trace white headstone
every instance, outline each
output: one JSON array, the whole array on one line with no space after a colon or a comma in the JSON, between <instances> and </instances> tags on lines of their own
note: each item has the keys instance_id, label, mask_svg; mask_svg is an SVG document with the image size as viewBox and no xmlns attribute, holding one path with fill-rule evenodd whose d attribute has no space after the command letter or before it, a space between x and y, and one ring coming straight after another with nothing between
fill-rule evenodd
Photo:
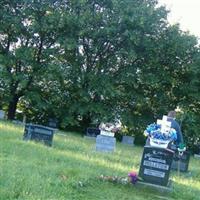
<instances>
[{"instance_id":1,"label":"white headstone","mask_svg":"<svg viewBox=\"0 0 200 200\"><path fill-rule=\"evenodd\" d=\"M100 131L100 135L107 136L114 137L115 133L110 131L102 130Z\"/></svg>"},{"instance_id":2,"label":"white headstone","mask_svg":"<svg viewBox=\"0 0 200 200\"><path fill-rule=\"evenodd\" d=\"M4 119L5 117L5 112L2 110L0 110L0 119Z\"/></svg>"}]
</instances>

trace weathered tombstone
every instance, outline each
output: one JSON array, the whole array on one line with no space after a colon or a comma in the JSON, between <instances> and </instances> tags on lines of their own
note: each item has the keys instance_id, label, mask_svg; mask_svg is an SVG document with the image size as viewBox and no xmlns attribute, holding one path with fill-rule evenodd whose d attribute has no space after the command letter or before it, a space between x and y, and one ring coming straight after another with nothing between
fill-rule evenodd
<instances>
[{"instance_id":1,"label":"weathered tombstone","mask_svg":"<svg viewBox=\"0 0 200 200\"><path fill-rule=\"evenodd\" d=\"M125 144L133 146L134 144L134 137L130 136L123 136L122 139L122 143Z\"/></svg>"},{"instance_id":2,"label":"weathered tombstone","mask_svg":"<svg viewBox=\"0 0 200 200\"><path fill-rule=\"evenodd\" d=\"M195 158L200 158L200 143L197 148L199 149L197 151L194 155Z\"/></svg>"},{"instance_id":3,"label":"weathered tombstone","mask_svg":"<svg viewBox=\"0 0 200 200\"><path fill-rule=\"evenodd\" d=\"M184 154L183 155L179 155L178 151L176 151L174 155L172 164L171 169L176 170L178 170L178 167L180 171L183 172L187 172L188 170L190 157L190 153L186 151L182 153Z\"/></svg>"},{"instance_id":4,"label":"weathered tombstone","mask_svg":"<svg viewBox=\"0 0 200 200\"><path fill-rule=\"evenodd\" d=\"M5 112L2 110L0 110L0 119L4 119L5 117Z\"/></svg>"},{"instance_id":5,"label":"weathered tombstone","mask_svg":"<svg viewBox=\"0 0 200 200\"><path fill-rule=\"evenodd\" d=\"M96 138L96 149L97 151L112 152L115 150L116 144L116 138L114 136L117 129L117 128L114 124L110 123L101 123L99 127L100 129L100 136L99 134Z\"/></svg>"},{"instance_id":6,"label":"weathered tombstone","mask_svg":"<svg viewBox=\"0 0 200 200\"><path fill-rule=\"evenodd\" d=\"M53 129L49 127L38 125L30 124L26 124L25 127L23 138L23 140L27 141L28 140L40 141L44 143L44 144L48 146L52 146L52 142L55 129Z\"/></svg>"},{"instance_id":7,"label":"weathered tombstone","mask_svg":"<svg viewBox=\"0 0 200 200\"><path fill-rule=\"evenodd\" d=\"M142 180L144 182L150 183L155 185L168 186L169 186L169 176L172 162L174 153L175 152L169 149L154 147L149 146L145 146L144 149L142 158L139 172L139 176Z\"/></svg>"},{"instance_id":8,"label":"weathered tombstone","mask_svg":"<svg viewBox=\"0 0 200 200\"><path fill-rule=\"evenodd\" d=\"M57 128L57 123L59 122L55 119L49 119L48 124L49 127L53 128Z\"/></svg>"},{"instance_id":9,"label":"weathered tombstone","mask_svg":"<svg viewBox=\"0 0 200 200\"><path fill-rule=\"evenodd\" d=\"M96 136L100 134L100 129L98 128L89 128L91 127L87 128L86 132L86 136L89 137L98 137Z\"/></svg>"},{"instance_id":10,"label":"weathered tombstone","mask_svg":"<svg viewBox=\"0 0 200 200\"><path fill-rule=\"evenodd\" d=\"M116 138L104 135L98 135L96 138L96 151L111 152L113 152L115 150L116 142Z\"/></svg>"},{"instance_id":11,"label":"weathered tombstone","mask_svg":"<svg viewBox=\"0 0 200 200\"><path fill-rule=\"evenodd\" d=\"M195 158L199 158L200 160L200 154L194 154L194 155Z\"/></svg>"}]
</instances>

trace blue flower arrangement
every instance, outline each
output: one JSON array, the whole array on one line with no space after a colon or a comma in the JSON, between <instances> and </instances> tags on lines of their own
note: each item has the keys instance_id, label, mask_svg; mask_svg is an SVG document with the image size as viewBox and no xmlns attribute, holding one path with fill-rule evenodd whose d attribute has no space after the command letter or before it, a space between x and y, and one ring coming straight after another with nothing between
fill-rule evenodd
<instances>
[{"instance_id":1,"label":"blue flower arrangement","mask_svg":"<svg viewBox=\"0 0 200 200\"><path fill-rule=\"evenodd\" d=\"M161 125L154 123L149 125L148 125L145 131L144 130L144 135L152 138L155 139L166 141L176 141L177 139L177 137L176 130L172 128L170 128L169 132L163 133L161 131Z\"/></svg>"}]
</instances>

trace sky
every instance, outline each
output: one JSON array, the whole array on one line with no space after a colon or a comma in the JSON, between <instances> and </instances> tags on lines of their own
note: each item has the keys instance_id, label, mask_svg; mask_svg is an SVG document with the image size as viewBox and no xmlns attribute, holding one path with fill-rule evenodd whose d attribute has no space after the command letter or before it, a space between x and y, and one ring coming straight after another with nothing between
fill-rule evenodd
<instances>
[{"instance_id":1,"label":"sky","mask_svg":"<svg viewBox=\"0 0 200 200\"><path fill-rule=\"evenodd\" d=\"M164 5L166 5L167 9L171 10L170 15L169 13L168 19L171 24L178 23L180 24L181 29L185 31L189 31L190 33L195 35L200 38L200 0L158 0L159 4Z\"/></svg>"}]
</instances>

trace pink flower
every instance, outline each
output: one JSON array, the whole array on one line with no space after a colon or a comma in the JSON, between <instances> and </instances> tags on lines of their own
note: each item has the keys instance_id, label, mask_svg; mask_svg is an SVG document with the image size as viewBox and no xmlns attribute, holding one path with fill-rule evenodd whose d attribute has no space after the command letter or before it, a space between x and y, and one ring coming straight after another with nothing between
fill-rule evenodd
<instances>
[{"instance_id":1,"label":"pink flower","mask_svg":"<svg viewBox=\"0 0 200 200\"><path fill-rule=\"evenodd\" d=\"M137 173L133 171L129 173L128 176L130 178L130 182L133 184L135 184L137 182L138 178Z\"/></svg>"}]
</instances>

